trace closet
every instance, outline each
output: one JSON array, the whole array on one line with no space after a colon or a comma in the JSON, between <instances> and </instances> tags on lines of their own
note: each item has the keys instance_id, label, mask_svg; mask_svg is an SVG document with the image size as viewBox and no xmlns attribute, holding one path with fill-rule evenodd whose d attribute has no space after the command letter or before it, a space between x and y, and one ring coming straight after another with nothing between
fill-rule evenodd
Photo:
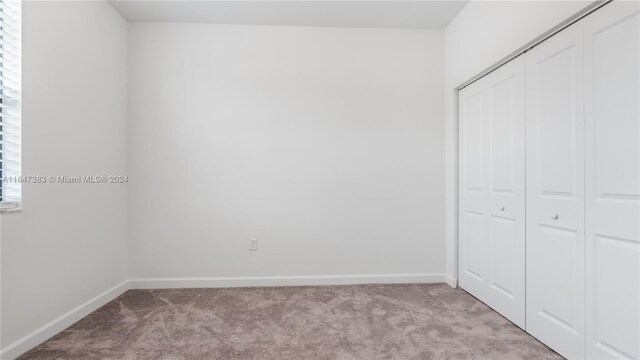
<instances>
[{"instance_id":1,"label":"closet","mask_svg":"<svg viewBox=\"0 0 640 360\"><path fill-rule=\"evenodd\" d=\"M506 64L459 91L459 285L562 355L569 358L640 358L640 11L638 2L615 1L607 4Z\"/></svg>"}]
</instances>

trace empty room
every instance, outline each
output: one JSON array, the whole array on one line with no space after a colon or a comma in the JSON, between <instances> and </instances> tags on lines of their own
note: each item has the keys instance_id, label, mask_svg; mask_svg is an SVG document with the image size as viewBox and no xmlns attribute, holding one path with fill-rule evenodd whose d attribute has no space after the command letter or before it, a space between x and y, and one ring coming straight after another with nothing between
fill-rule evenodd
<instances>
[{"instance_id":1,"label":"empty room","mask_svg":"<svg viewBox=\"0 0 640 360\"><path fill-rule=\"evenodd\" d=\"M0 0L0 359L223 360L640 359L640 2L636 0L590 1L398 1L30 0Z\"/></svg>"}]
</instances>

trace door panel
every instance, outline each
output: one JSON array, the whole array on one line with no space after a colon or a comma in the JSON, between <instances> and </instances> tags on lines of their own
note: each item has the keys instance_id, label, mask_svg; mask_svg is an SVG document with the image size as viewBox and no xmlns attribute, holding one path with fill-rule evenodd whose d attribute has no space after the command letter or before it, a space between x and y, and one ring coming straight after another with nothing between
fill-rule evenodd
<instances>
[{"instance_id":1,"label":"door panel","mask_svg":"<svg viewBox=\"0 0 640 360\"><path fill-rule=\"evenodd\" d=\"M513 239L517 239L517 227L514 219L496 216L491 216L491 226L490 230L491 238L491 248L498 249L505 254L501 256L496 256L491 265L490 283L491 291L497 292L498 295L506 297L508 301L513 301L516 295L514 289L518 286L517 282L522 280L516 278L515 274L511 270L515 268L515 264L519 259L507 255L516 253L515 245Z\"/></svg>"},{"instance_id":2,"label":"door panel","mask_svg":"<svg viewBox=\"0 0 640 360\"><path fill-rule=\"evenodd\" d=\"M487 236L486 217L487 188L486 183L486 132L487 116L486 91L481 87L470 86L459 93L460 110L459 114L460 144L460 187L459 202L460 206L459 225L459 244L460 262L459 277L460 285L481 300L486 301L484 292L486 273Z\"/></svg>"},{"instance_id":3,"label":"door panel","mask_svg":"<svg viewBox=\"0 0 640 360\"><path fill-rule=\"evenodd\" d=\"M525 172L524 73L524 58L517 58L489 75L485 79L489 102L488 127L489 139L488 144L489 160L488 183L490 188L489 197L489 238L491 253L488 264L489 276L487 295L489 305L520 327L525 327Z\"/></svg>"},{"instance_id":4,"label":"door panel","mask_svg":"<svg viewBox=\"0 0 640 360\"><path fill-rule=\"evenodd\" d=\"M586 190L587 346L587 358L621 358L638 359L640 355L640 142L640 113L639 108L640 90L640 22L638 2L614 2L605 6L584 20L585 52L585 127L587 143L586 162Z\"/></svg>"},{"instance_id":5,"label":"door panel","mask_svg":"<svg viewBox=\"0 0 640 360\"><path fill-rule=\"evenodd\" d=\"M526 267L527 331L564 356L571 358L584 358L584 311L585 307L584 272L584 145L582 41L582 25L577 23L536 47L526 54L527 174L527 196L526 213L527 220Z\"/></svg>"},{"instance_id":6,"label":"door panel","mask_svg":"<svg viewBox=\"0 0 640 360\"><path fill-rule=\"evenodd\" d=\"M485 129L486 125L485 114L485 93L482 91L471 94L471 96L462 100L464 120L462 123L465 147L464 155L465 159L465 190L468 192L482 192L485 190L484 165L484 157Z\"/></svg>"},{"instance_id":7,"label":"door panel","mask_svg":"<svg viewBox=\"0 0 640 360\"><path fill-rule=\"evenodd\" d=\"M534 50L534 54L530 58L543 52L545 56L536 60L531 70L535 75L535 79L531 79L538 87L534 90L536 99L531 104L536 106L537 117L535 121L535 139L536 155L538 156L537 173L540 184L541 194L545 196L564 198L565 197L576 198L576 169L578 165L575 152L577 133L576 122L581 120L575 114L576 106L573 96L576 90L575 67L581 54L577 53L577 44L568 43L563 47L554 50L553 54L547 54L544 50L550 45L546 44L541 45L542 50Z\"/></svg>"},{"instance_id":8,"label":"door panel","mask_svg":"<svg viewBox=\"0 0 640 360\"><path fill-rule=\"evenodd\" d=\"M470 278L463 284L473 290L477 288L478 294L477 296L482 297L481 290L484 285L485 267L484 251L487 246L486 242L484 216L483 214L471 211L465 211L465 216L463 221L465 225L464 230L464 238L469 240L465 245L465 261L464 271L465 277L470 276Z\"/></svg>"},{"instance_id":9,"label":"door panel","mask_svg":"<svg viewBox=\"0 0 640 360\"><path fill-rule=\"evenodd\" d=\"M460 111L460 266L460 286L518 325L524 327L525 318L524 229L524 63L520 57L461 91L459 95Z\"/></svg>"},{"instance_id":10,"label":"door panel","mask_svg":"<svg viewBox=\"0 0 640 360\"><path fill-rule=\"evenodd\" d=\"M489 128L490 134L490 183L492 193L505 194L514 194L516 185L515 179L516 157L515 150L517 138L513 136L515 131L522 131L522 128L516 129L518 124L513 124L516 113L524 109L518 108L515 97L524 95L519 88L523 81L514 74L505 78L499 77L489 84L490 108Z\"/></svg>"}]
</instances>

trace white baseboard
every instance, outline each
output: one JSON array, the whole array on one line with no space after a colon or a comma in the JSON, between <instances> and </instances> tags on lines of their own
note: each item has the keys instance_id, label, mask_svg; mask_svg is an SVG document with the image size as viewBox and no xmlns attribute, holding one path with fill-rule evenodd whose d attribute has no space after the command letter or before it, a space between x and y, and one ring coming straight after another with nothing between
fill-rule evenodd
<instances>
[{"instance_id":1,"label":"white baseboard","mask_svg":"<svg viewBox=\"0 0 640 360\"><path fill-rule=\"evenodd\" d=\"M235 287L258 287L281 286L347 285L362 284L391 284L414 283L443 283L447 280L444 274L414 273L416 274L367 275L325 276L286 276L264 277L218 277L196 278L142 278L130 280L130 288L135 289L185 288L212 288Z\"/></svg>"},{"instance_id":2,"label":"white baseboard","mask_svg":"<svg viewBox=\"0 0 640 360\"><path fill-rule=\"evenodd\" d=\"M29 350L55 335L120 295L129 289L129 281L126 280L91 299L62 315L5 347L0 350L0 359L5 360L14 359Z\"/></svg>"},{"instance_id":3,"label":"white baseboard","mask_svg":"<svg viewBox=\"0 0 640 360\"><path fill-rule=\"evenodd\" d=\"M446 283L453 288L457 288L458 283L456 278L453 277L447 274L445 275L444 275Z\"/></svg>"}]
</instances>

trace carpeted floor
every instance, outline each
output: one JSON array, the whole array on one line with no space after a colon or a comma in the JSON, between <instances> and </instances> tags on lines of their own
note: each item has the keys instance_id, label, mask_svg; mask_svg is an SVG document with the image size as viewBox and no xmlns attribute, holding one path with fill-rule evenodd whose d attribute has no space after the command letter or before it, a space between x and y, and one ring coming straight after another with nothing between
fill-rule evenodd
<instances>
[{"instance_id":1,"label":"carpeted floor","mask_svg":"<svg viewBox=\"0 0 640 360\"><path fill-rule=\"evenodd\" d=\"M149 290L130 290L56 336L19 358L26 359L259 359L304 360L313 359L562 359L557 354L465 292L442 284L427 285L375 285L303 287Z\"/></svg>"}]
</instances>

